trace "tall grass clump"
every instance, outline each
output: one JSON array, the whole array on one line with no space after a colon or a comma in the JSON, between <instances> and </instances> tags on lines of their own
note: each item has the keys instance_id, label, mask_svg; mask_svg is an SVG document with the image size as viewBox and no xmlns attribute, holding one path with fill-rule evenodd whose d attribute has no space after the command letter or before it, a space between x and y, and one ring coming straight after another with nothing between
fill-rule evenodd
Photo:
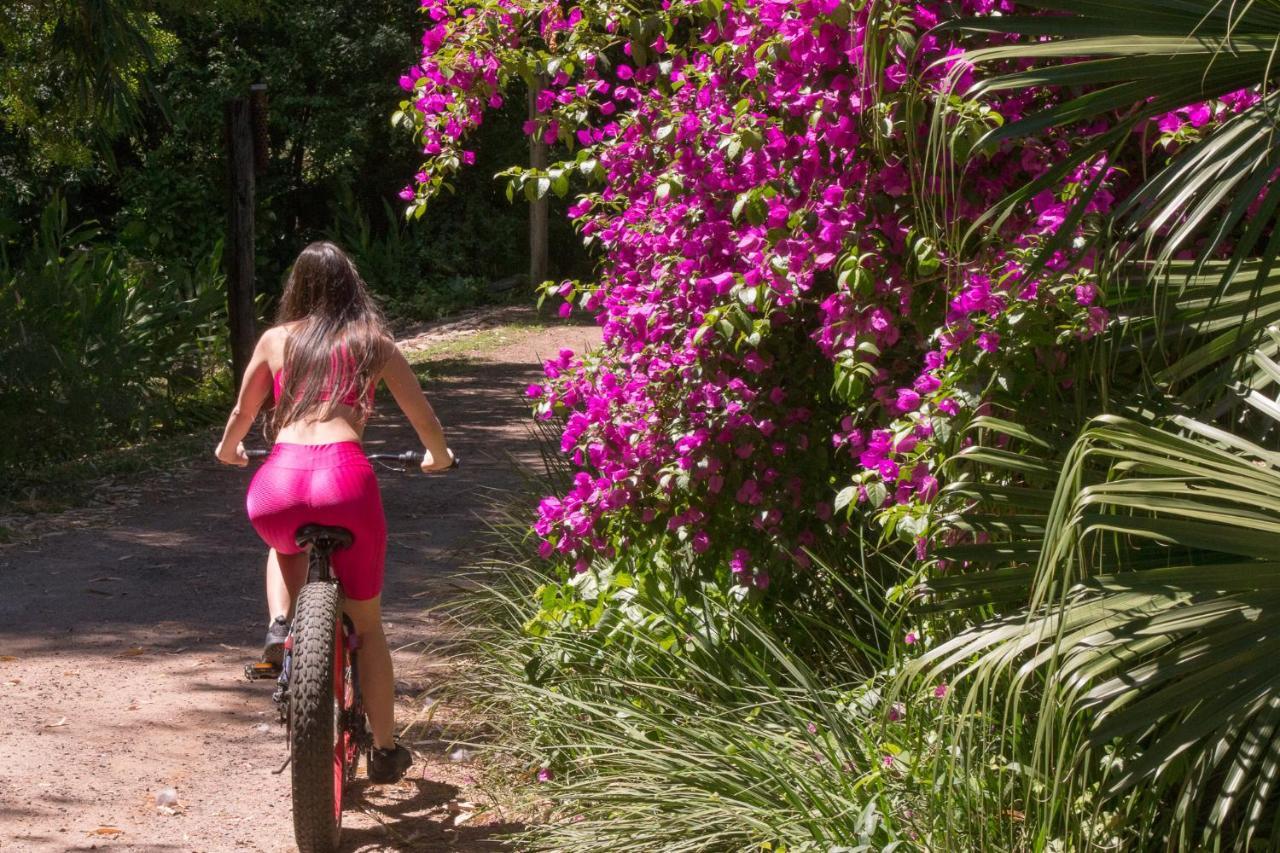
<instances>
[{"instance_id":1,"label":"tall grass clump","mask_svg":"<svg viewBox=\"0 0 1280 853\"><path fill-rule=\"evenodd\" d=\"M892 653L877 651L849 629L856 620L811 619L790 610L788 626L731 602L716 588L681 596L637 575L635 565L624 559L575 578L577 615L558 625L546 624L559 593L536 566L516 561L481 582L453 613L469 630L469 662L459 687L484 719L494 722L494 749L523 770L534 826L521 840L529 849L565 851L800 851L928 849L979 850L996 838L1018 845L1022 812L997 777L1023 772L984 741L958 738L960 713L976 713L955 701L945 683L897 696L889 691L897 672ZM862 606L850 588L832 577L832 593L848 595L852 607Z\"/></svg>"},{"instance_id":2,"label":"tall grass clump","mask_svg":"<svg viewBox=\"0 0 1280 853\"><path fill-rule=\"evenodd\" d=\"M803 851L925 849L982 849L986 839L1019 837L1019 801L1009 802L997 777L1021 771L986 742L958 736L975 728L960 725L959 714L972 714L944 682L903 687L898 674L919 639L909 625L910 610L891 602L871 578L887 575L890 556L863 542L843 555L814 561L814 582L826 595L762 607L741 589L698 579L671 547L632 548L579 572L538 557L527 533L529 520L516 511L495 528L499 552L466 579L467 594L446 606L459 628L466 661L454 686L488 728L488 746L503 768L514 768L531 828L520 838L520 849L567 851ZM547 453L548 481L537 485L539 495L565 482L556 457Z\"/></svg>"}]
</instances>

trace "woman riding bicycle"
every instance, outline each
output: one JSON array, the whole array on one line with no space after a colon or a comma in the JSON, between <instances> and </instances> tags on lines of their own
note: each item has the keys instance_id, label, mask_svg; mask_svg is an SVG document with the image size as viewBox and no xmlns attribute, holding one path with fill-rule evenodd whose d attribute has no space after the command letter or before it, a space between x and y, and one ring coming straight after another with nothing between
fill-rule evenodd
<instances>
[{"instance_id":1,"label":"woman riding bicycle","mask_svg":"<svg viewBox=\"0 0 1280 853\"><path fill-rule=\"evenodd\" d=\"M242 443L269 394L274 393L275 405L269 421L276 435L273 450L248 487L248 516L269 549L266 566L266 592L270 618L263 660L280 662L294 602L308 575L307 555L294 543L295 531L305 523L342 526L355 534L351 546L334 553L331 563L345 594L344 608L360 639L360 682L374 743L368 763L370 780L379 784L399 780L413 761L409 751L394 741L394 688L392 663L381 621L380 606L386 547L386 524L375 474L360 445L378 381L384 381L424 445L423 472L446 470L454 462L439 422L408 363L385 328L383 317L350 258L331 242L316 242L306 247L295 261L280 303L276 325L263 334L246 369L238 397L215 453L222 463L244 466L249 462Z\"/></svg>"}]
</instances>

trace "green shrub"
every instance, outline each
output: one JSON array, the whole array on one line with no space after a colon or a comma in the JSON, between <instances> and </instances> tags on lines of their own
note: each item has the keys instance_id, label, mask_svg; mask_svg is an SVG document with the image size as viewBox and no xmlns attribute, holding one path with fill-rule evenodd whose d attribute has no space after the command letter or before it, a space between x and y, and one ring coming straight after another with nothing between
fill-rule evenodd
<instances>
[{"instance_id":1,"label":"green shrub","mask_svg":"<svg viewBox=\"0 0 1280 853\"><path fill-rule=\"evenodd\" d=\"M105 239L94 224L71 225L65 201L56 198L44 211L31 245L24 247L21 263L11 264L7 253L0 257L0 430L13 439L0 444L0 472L44 460L60 459L139 439L157 432L208 421L226 397L210 379L225 362L220 252L213 254L198 269L184 270L138 260Z\"/></svg>"},{"instance_id":2,"label":"green shrub","mask_svg":"<svg viewBox=\"0 0 1280 853\"><path fill-rule=\"evenodd\" d=\"M1037 831L1043 808L1077 814L1085 836L1112 850L1121 847L1118 813L1104 811L1095 787L1065 792L1035 766L1035 723L1012 707L974 697L936 680L903 677L910 660L948 634L947 616L923 614L905 604L914 582L904 567L863 539L832 540L810 569L809 594L784 601L698 578L672 538L618 548L618 558L597 561L581 574L559 561L540 559L525 500L511 499L494 529L493 547L464 585L470 591L442 608L461 630L460 649L467 660L453 683L487 729L484 741L505 781L515 775L533 826L521 839L522 849L587 853L625 851L1065 850L1064 841ZM574 474L555 448L556 427L541 422L542 471L528 483L529 494L565 494Z\"/></svg>"}]
</instances>

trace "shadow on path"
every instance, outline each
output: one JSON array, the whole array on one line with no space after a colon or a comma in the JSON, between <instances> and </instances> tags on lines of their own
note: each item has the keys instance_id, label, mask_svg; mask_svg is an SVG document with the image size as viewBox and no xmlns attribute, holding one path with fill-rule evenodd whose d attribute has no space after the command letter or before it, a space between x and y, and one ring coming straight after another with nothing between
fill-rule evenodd
<instances>
[{"instance_id":1,"label":"shadow on path","mask_svg":"<svg viewBox=\"0 0 1280 853\"><path fill-rule=\"evenodd\" d=\"M463 843L468 851L501 850L506 849L499 837L522 830L521 824L497 823L478 826L454 825L457 815L449 808L461 792L456 786L424 780L414 780L397 787L391 796L385 796L378 788L361 785L353 789L354 806L376 822L375 826L343 832L342 850L354 853L391 842L400 850L426 850L453 849Z\"/></svg>"}]
</instances>

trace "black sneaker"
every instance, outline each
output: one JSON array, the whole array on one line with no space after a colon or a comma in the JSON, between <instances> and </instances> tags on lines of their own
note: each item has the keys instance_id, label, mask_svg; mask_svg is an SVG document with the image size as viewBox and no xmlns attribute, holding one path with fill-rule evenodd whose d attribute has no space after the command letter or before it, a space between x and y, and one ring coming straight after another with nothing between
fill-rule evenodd
<instances>
[{"instance_id":1,"label":"black sneaker","mask_svg":"<svg viewBox=\"0 0 1280 853\"><path fill-rule=\"evenodd\" d=\"M263 661L279 666L282 664L284 655L284 646L289 634L289 624L285 617L277 616L272 621L267 630L262 657Z\"/></svg>"},{"instance_id":2,"label":"black sneaker","mask_svg":"<svg viewBox=\"0 0 1280 853\"><path fill-rule=\"evenodd\" d=\"M368 777L371 783L378 784L394 783L402 779L413 762L413 757L409 750L398 743L392 749L381 749L374 747L370 749L368 764Z\"/></svg>"}]
</instances>

